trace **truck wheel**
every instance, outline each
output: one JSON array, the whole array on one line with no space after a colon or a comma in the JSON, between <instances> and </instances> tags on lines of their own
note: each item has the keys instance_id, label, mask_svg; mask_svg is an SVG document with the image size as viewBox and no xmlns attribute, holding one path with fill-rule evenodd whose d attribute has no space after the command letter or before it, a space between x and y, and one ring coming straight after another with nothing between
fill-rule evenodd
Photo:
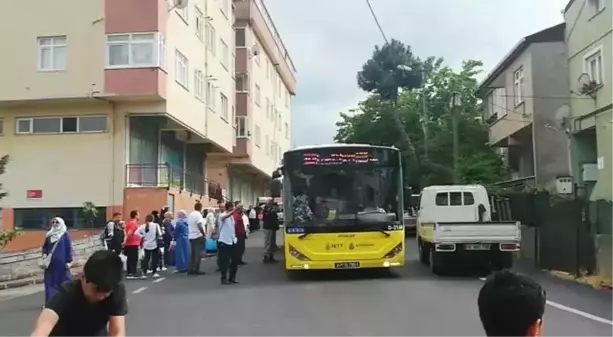
<instances>
[{"instance_id":1,"label":"truck wheel","mask_svg":"<svg viewBox=\"0 0 613 337\"><path fill-rule=\"evenodd\" d=\"M501 252L495 256L492 262L492 270L497 271L507 269L511 269L513 266L513 254L510 252Z\"/></svg>"},{"instance_id":2,"label":"truck wheel","mask_svg":"<svg viewBox=\"0 0 613 337\"><path fill-rule=\"evenodd\" d=\"M428 249L424 243L420 238L418 241L418 249L419 259L422 264L427 265L429 264L430 260L430 255L429 253L430 249Z\"/></svg>"},{"instance_id":3,"label":"truck wheel","mask_svg":"<svg viewBox=\"0 0 613 337\"><path fill-rule=\"evenodd\" d=\"M429 255L430 269L433 274L438 275L442 275L442 274L444 270L444 262L442 261L442 257L439 253L435 252L434 247L429 248Z\"/></svg>"}]
</instances>

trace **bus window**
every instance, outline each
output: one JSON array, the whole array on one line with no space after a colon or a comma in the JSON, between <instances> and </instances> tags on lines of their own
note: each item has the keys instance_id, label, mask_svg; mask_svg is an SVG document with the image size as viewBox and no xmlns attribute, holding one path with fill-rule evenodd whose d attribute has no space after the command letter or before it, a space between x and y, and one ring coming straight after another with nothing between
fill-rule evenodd
<instances>
[{"instance_id":1,"label":"bus window","mask_svg":"<svg viewBox=\"0 0 613 337\"><path fill-rule=\"evenodd\" d=\"M449 205L449 201L448 198L449 194L445 192L443 193L437 193L435 198L435 202L436 206L447 206Z\"/></svg>"}]
</instances>

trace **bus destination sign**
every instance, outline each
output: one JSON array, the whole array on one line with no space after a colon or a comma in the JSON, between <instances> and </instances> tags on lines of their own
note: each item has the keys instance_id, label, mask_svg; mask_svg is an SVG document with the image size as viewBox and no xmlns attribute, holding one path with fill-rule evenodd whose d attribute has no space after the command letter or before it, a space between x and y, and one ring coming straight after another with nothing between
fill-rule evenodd
<instances>
[{"instance_id":1,"label":"bus destination sign","mask_svg":"<svg viewBox=\"0 0 613 337\"><path fill-rule=\"evenodd\" d=\"M355 151L357 152L333 153L325 153L307 152L303 153L303 166L327 166L349 164L375 164L379 162L378 158L374 157L367 151Z\"/></svg>"}]
</instances>

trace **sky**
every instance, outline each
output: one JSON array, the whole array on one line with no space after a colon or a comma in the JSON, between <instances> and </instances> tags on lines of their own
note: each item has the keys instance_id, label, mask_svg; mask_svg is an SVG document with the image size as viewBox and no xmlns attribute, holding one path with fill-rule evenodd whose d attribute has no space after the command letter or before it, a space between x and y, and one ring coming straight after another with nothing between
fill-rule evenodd
<instances>
[{"instance_id":1,"label":"sky","mask_svg":"<svg viewBox=\"0 0 613 337\"><path fill-rule=\"evenodd\" d=\"M357 107L358 102L368 95L357 87L356 75L365 61L371 56L375 45L381 45L384 41L371 15L365 0L264 0L297 69L297 92L292 101L292 146L332 143L336 130L335 122L339 120L339 113ZM370 0L388 39L394 38L410 45L414 53L421 58L432 56L443 57L447 65L457 68L463 60L476 59L484 62L485 76L523 37L564 21L561 11L569 0Z\"/></svg>"}]
</instances>

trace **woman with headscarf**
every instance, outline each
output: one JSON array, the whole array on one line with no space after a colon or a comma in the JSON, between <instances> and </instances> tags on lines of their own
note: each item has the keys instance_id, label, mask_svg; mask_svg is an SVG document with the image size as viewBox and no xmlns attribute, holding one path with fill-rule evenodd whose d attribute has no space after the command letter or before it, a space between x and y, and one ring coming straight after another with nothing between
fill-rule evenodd
<instances>
[{"instance_id":1,"label":"woman with headscarf","mask_svg":"<svg viewBox=\"0 0 613 337\"><path fill-rule=\"evenodd\" d=\"M163 226L162 227L163 231L164 251L164 257L163 259L165 266L170 266L174 265L174 261L173 254L170 250L172 240L173 240L175 228L174 229L173 219L174 217L171 211L166 211L164 214Z\"/></svg>"},{"instance_id":2,"label":"woman with headscarf","mask_svg":"<svg viewBox=\"0 0 613 337\"><path fill-rule=\"evenodd\" d=\"M63 219L59 217L55 217L51 222L51 228L46 234L44 243L42 247L42 252L43 262L41 266L44 270L45 305L50 301L60 288L61 284L72 279L70 268L73 261L71 241L67 233L67 228Z\"/></svg>"},{"instance_id":3,"label":"woman with headscarf","mask_svg":"<svg viewBox=\"0 0 613 337\"><path fill-rule=\"evenodd\" d=\"M190 260L190 253L189 230L187 219L187 215L184 210L180 210L177 214L177 220L175 226L173 243L171 244L174 250L175 273L185 273L189 270Z\"/></svg>"}]
</instances>

